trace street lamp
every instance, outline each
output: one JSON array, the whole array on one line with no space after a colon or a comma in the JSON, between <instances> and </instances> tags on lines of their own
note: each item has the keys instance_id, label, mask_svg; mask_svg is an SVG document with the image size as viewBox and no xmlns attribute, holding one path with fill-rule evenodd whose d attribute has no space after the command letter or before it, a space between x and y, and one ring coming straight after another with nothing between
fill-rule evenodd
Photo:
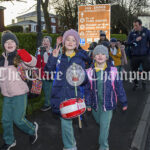
<instances>
[{"instance_id":1,"label":"street lamp","mask_svg":"<svg viewBox=\"0 0 150 150\"><path fill-rule=\"evenodd\" d=\"M37 47L41 46L42 37L41 24L41 0L37 0Z\"/></svg>"}]
</instances>

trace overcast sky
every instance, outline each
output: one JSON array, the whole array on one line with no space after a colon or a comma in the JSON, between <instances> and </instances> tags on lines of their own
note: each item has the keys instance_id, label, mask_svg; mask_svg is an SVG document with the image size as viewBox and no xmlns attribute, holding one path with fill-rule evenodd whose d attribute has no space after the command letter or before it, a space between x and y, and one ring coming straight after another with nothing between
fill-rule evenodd
<instances>
[{"instance_id":1,"label":"overcast sky","mask_svg":"<svg viewBox=\"0 0 150 150\"><path fill-rule=\"evenodd\" d=\"M26 13L34 11L36 9L34 6L30 11L26 12L24 11L26 11L32 6L38 2L34 0L25 0L27 1L26 3L22 2L18 2L14 1L13 3L9 2L0 2L0 6L2 6L6 8L4 11L4 20L5 26L12 23L12 19L14 19L18 16L22 15ZM51 12L52 14L52 11Z\"/></svg>"}]
</instances>

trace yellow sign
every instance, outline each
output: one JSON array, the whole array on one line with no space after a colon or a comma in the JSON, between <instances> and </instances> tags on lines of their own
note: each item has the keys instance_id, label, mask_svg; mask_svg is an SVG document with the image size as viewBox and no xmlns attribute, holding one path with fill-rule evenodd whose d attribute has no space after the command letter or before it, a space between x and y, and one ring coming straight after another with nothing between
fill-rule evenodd
<instances>
[{"instance_id":1,"label":"yellow sign","mask_svg":"<svg viewBox=\"0 0 150 150\"><path fill-rule=\"evenodd\" d=\"M110 10L111 8L109 4L104 4L102 5L93 5L83 6L79 6L78 11L79 11L78 16L78 30L80 37L80 43L81 47L85 50L88 50L89 46L91 42L98 42L100 38L100 30L103 30L106 34L107 38L110 39Z\"/></svg>"}]
</instances>

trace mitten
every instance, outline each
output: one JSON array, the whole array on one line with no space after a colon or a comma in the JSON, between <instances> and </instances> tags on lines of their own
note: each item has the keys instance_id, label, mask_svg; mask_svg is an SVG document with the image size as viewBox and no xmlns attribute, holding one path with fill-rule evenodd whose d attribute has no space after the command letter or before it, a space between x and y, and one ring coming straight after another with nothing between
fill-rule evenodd
<instances>
[{"instance_id":1,"label":"mitten","mask_svg":"<svg viewBox=\"0 0 150 150\"><path fill-rule=\"evenodd\" d=\"M22 61L26 62L30 62L32 59L31 55L24 49L19 49L17 52L19 56L20 56Z\"/></svg>"}]
</instances>

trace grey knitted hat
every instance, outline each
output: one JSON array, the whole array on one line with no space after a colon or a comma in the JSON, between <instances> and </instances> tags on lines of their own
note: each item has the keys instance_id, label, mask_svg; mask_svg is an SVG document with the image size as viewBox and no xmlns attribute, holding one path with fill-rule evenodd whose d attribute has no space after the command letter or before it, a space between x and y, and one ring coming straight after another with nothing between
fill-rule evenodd
<instances>
[{"instance_id":1,"label":"grey knitted hat","mask_svg":"<svg viewBox=\"0 0 150 150\"><path fill-rule=\"evenodd\" d=\"M46 38L48 38L51 45L52 43L52 38L49 36L44 36L43 39Z\"/></svg>"},{"instance_id":2,"label":"grey knitted hat","mask_svg":"<svg viewBox=\"0 0 150 150\"><path fill-rule=\"evenodd\" d=\"M93 57L95 57L95 55L102 54L106 55L107 58L109 58L108 48L106 46L102 45L97 45L94 49L93 53Z\"/></svg>"},{"instance_id":3,"label":"grey knitted hat","mask_svg":"<svg viewBox=\"0 0 150 150\"><path fill-rule=\"evenodd\" d=\"M15 42L18 47L19 43L19 42L15 34L14 34L10 31L4 31L2 34L1 43L3 48L4 48L4 44L7 40L11 40L15 41Z\"/></svg>"}]
</instances>

